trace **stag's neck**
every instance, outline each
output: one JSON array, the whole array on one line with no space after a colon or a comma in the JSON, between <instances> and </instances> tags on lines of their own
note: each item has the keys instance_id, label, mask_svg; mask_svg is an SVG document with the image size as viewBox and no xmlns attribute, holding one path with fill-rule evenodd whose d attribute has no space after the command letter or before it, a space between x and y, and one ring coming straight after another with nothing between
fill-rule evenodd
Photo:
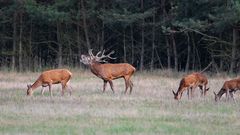
<instances>
[{"instance_id":1,"label":"stag's neck","mask_svg":"<svg viewBox=\"0 0 240 135\"><path fill-rule=\"evenodd\" d=\"M33 90L42 85L42 82L39 80L38 80L31 86L32 90Z\"/></svg>"},{"instance_id":2,"label":"stag's neck","mask_svg":"<svg viewBox=\"0 0 240 135\"><path fill-rule=\"evenodd\" d=\"M95 62L94 63L90 65L91 72L98 76L99 76L100 70L101 72L101 65L103 64Z\"/></svg>"},{"instance_id":3,"label":"stag's neck","mask_svg":"<svg viewBox=\"0 0 240 135\"><path fill-rule=\"evenodd\" d=\"M181 94L182 92L183 94L184 88L182 85L182 82L181 82L179 87L177 91L177 95Z\"/></svg>"}]
</instances>

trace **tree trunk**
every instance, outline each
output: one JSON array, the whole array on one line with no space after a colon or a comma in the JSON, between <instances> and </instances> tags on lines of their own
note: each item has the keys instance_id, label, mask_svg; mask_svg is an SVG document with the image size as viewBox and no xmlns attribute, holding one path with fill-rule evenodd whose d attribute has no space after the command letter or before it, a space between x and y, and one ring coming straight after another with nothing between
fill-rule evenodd
<instances>
[{"instance_id":1,"label":"tree trunk","mask_svg":"<svg viewBox=\"0 0 240 135\"><path fill-rule=\"evenodd\" d=\"M58 66L59 68L62 67L62 47L61 38L61 34L60 30L61 30L59 22L57 22L57 34L58 48Z\"/></svg>"},{"instance_id":2,"label":"tree trunk","mask_svg":"<svg viewBox=\"0 0 240 135\"><path fill-rule=\"evenodd\" d=\"M101 45L100 50L103 50L104 48L105 39L104 41L105 34L104 28L105 28L104 22L102 22L102 29L101 36L102 34L101 38L102 37L101 41Z\"/></svg>"},{"instance_id":3,"label":"tree trunk","mask_svg":"<svg viewBox=\"0 0 240 135\"><path fill-rule=\"evenodd\" d=\"M90 40L89 39L88 28L87 23L86 12L84 2L85 1L81 0L81 8L83 20L83 25L84 29L85 37L87 44L87 48L90 49L91 49Z\"/></svg>"},{"instance_id":4,"label":"tree trunk","mask_svg":"<svg viewBox=\"0 0 240 135\"><path fill-rule=\"evenodd\" d=\"M19 58L18 56L19 60L19 70L20 72L23 71L23 58L22 60L23 56L23 52L22 54L23 51L22 46L22 33L23 31L22 20L23 22L22 17L22 13L20 13L20 26L19 41Z\"/></svg>"},{"instance_id":5,"label":"tree trunk","mask_svg":"<svg viewBox=\"0 0 240 135\"><path fill-rule=\"evenodd\" d=\"M132 63L131 64L135 63L134 62L134 43L133 30L133 26L131 24L131 61Z\"/></svg>"},{"instance_id":6,"label":"tree trunk","mask_svg":"<svg viewBox=\"0 0 240 135\"><path fill-rule=\"evenodd\" d=\"M219 66L221 72L222 70L223 72L223 67L224 59L220 57L220 68ZM223 50L223 45L224 44L220 43L220 50ZM222 39L222 33L220 33L220 39Z\"/></svg>"},{"instance_id":7,"label":"tree trunk","mask_svg":"<svg viewBox=\"0 0 240 135\"><path fill-rule=\"evenodd\" d=\"M238 32L237 29L233 28L233 41L231 55L231 61L230 68L229 72L232 73L233 73L233 71L235 67L236 59L235 60L236 55L237 43L238 36Z\"/></svg>"},{"instance_id":8,"label":"tree trunk","mask_svg":"<svg viewBox=\"0 0 240 135\"><path fill-rule=\"evenodd\" d=\"M125 30L124 28L123 35L123 44L124 58L124 62L127 62L126 55L126 43L125 34Z\"/></svg>"},{"instance_id":9,"label":"tree trunk","mask_svg":"<svg viewBox=\"0 0 240 135\"><path fill-rule=\"evenodd\" d=\"M80 34L80 26L77 25L77 46L78 52L77 57L78 61L77 59L79 67L81 66L80 57L81 59L81 47Z\"/></svg>"},{"instance_id":10,"label":"tree trunk","mask_svg":"<svg viewBox=\"0 0 240 135\"><path fill-rule=\"evenodd\" d=\"M189 70L190 61L191 49L190 42L190 38L188 33L186 33L187 37L187 59L185 69L186 72L190 71Z\"/></svg>"},{"instance_id":11,"label":"tree trunk","mask_svg":"<svg viewBox=\"0 0 240 135\"><path fill-rule=\"evenodd\" d=\"M178 71L178 57L176 44L174 36L174 34L171 34L172 46L173 46L174 60L174 70L177 71Z\"/></svg>"},{"instance_id":12,"label":"tree trunk","mask_svg":"<svg viewBox=\"0 0 240 135\"><path fill-rule=\"evenodd\" d=\"M143 68L144 64L144 50L145 52L144 48L145 50L144 46L145 42L144 37L145 36L144 29L145 21L143 17L142 20L142 26L141 35L142 37L141 41L142 39L141 50L140 56L141 54L140 59L140 71L143 71L144 66ZM143 4L144 4L143 0L141 0L141 8L143 12Z\"/></svg>"},{"instance_id":13,"label":"tree trunk","mask_svg":"<svg viewBox=\"0 0 240 135\"><path fill-rule=\"evenodd\" d=\"M152 46L151 57L150 70L153 71L154 67L154 57L155 43L155 14L154 13L152 17L153 19L152 35Z\"/></svg>"},{"instance_id":14,"label":"tree trunk","mask_svg":"<svg viewBox=\"0 0 240 135\"><path fill-rule=\"evenodd\" d=\"M16 58L15 60L16 54L16 50L17 36L17 12L15 12L13 18L13 48L12 53L13 51L12 55L11 70L15 71L13 70L15 70L16 62Z\"/></svg>"},{"instance_id":15,"label":"tree trunk","mask_svg":"<svg viewBox=\"0 0 240 135\"><path fill-rule=\"evenodd\" d=\"M168 69L171 69L171 55L170 51L171 47L167 36L165 36L166 43L167 47L167 61Z\"/></svg>"},{"instance_id":16,"label":"tree trunk","mask_svg":"<svg viewBox=\"0 0 240 135\"><path fill-rule=\"evenodd\" d=\"M196 49L197 51L196 47L193 33L191 31L191 40L193 49L191 50L193 50L192 53L193 58L192 59L192 69L195 70L196 58Z\"/></svg>"},{"instance_id":17,"label":"tree trunk","mask_svg":"<svg viewBox=\"0 0 240 135\"><path fill-rule=\"evenodd\" d=\"M32 50L32 38L33 24L31 19L30 21L30 25L29 38L28 40L29 44L28 42L29 46L28 44L29 50L29 54L27 55L28 59L28 69L29 69L33 70L33 66L32 62L33 64Z\"/></svg>"}]
</instances>

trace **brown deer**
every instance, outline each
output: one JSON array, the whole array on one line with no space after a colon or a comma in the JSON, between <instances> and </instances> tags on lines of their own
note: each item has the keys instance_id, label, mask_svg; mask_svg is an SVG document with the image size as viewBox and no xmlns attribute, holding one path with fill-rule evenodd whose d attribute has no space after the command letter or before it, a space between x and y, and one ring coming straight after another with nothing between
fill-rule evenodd
<instances>
[{"instance_id":1,"label":"brown deer","mask_svg":"<svg viewBox=\"0 0 240 135\"><path fill-rule=\"evenodd\" d=\"M234 79L227 81L225 81L222 87L218 93L217 94L214 92L213 92L215 96L215 100L216 102L219 101L223 94L226 94L227 99L229 100L229 94L233 100L234 102L235 100L233 94L233 92L237 92L235 91L240 90L240 78L236 78L238 79Z\"/></svg>"},{"instance_id":2,"label":"brown deer","mask_svg":"<svg viewBox=\"0 0 240 135\"><path fill-rule=\"evenodd\" d=\"M105 90L107 82L109 82L110 85L113 92L114 93L113 83L112 80L120 78L124 78L125 82L125 91L124 93L126 94L129 87L130 87L130 95L132 91L133 84L131 80L131 76L133 75L136 70L133 66L127 63L111 64L102 64L102 62L107 62L105 58L114 59L116 58L109 56L115 52L113 51L106 55L104 49L102 52L100 51L95 55L94 56L91 49L88 51L89 55L81 55L81 57L80 61L84 64L89 66L91 70L92 73L103 80L104 84L103 85L103 92L105 92Z\"/></svg>"},{"instance_id":3,"label":"brown deer","mask_svg":"<svg viewBox=\"0 0 240 135\"><path fill-rule=\"evenodd\" d=\"M53 69L55 70L50 70L42 72L41 74L38 78L33 84L34 85L27 85L28 89L27 90L27 95L30 96L32 95L34 90L40 86L42 86L41 94L43 95L44 93L44 87L49 87L49 91L52 98L53 94L52 96L52 89L51 91L52 84L57 84L61 83L62 87L62 95L64 95L64 92L67 87L68 87L68 83L72 76L72 74L69 70L65 69ZM72 90L73 89L69 89L69 92L71 96Z\"/></svg>"},{"instance_id":4,"label":"brown deer","mask_svg":"<svg viewBox=\"0 0 240 135\"><path fill-rule=\"evenodd\" d=\"M182 95L185 90L187 90L188 100L189 98L189 91L190 89L191 99L193 96L193 90L197 87L199 87L201 91L201 96L205 96L207 92L209 89L210 88L206 88L208 83L207 77L200 73L193 73L188 75L183 78L182 79L180 82L179 87L176 93L172 90L172 91L174 95L174 99L178 100L181 99Z\"/></svg>"}]
</instances>

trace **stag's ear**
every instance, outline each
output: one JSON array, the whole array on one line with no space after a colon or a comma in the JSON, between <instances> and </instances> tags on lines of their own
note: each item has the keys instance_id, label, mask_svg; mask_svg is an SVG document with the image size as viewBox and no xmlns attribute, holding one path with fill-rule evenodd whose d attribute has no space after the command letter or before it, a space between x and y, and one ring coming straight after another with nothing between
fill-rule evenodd
<instances>
[{"instance_id":1,"label":"stag's ear","mask_svg":"<svg viewBox=\"0 0 240 135\"><path fill-rule=\"evenodd\" d=\"M209 91L210 88L207 88L206 91Z\"/></svg>"}]
</instances>

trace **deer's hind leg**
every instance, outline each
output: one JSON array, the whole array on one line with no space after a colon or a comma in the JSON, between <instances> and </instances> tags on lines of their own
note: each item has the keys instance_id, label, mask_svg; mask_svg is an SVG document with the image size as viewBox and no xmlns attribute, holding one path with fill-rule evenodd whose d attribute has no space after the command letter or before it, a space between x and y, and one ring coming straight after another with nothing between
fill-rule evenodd
<instances>
[{"instance_id":1,"label":"deer's hind leg","mask_svg":"<svg viewBox=\"0 0 240 135\"><path fill-rule=\"evenodd\" d=\"M44 95L44 87L42 85L41 94L43 97Z\"/></svg>"},{"instance_id":2,"label":"deer's hind leg","mask_svg":"<svg viewBox=\"0 0 240 135\"><path fill-rule=\"evenodd\" d=\"M107 81L109 82L111 88L113 93L115 93L113 84L112 80Z\"/></svg>"},{"instance_id":3,"label":"deer's hind leg","mask_svg":"<svg viewBox=\"0 0 240 135\"><path fill-rule=\"evenodd\" d=\"M129 87L130 85L130 93L131 95L132 88L131 83L130 76L124 76L125 84L125 92L124 92L126 95L127 91L127 90Z\"/></svg>"},{"instance_id":4,"label":"deer's hind leg","mask_svg":"<svg viewBox=\"0 0 240 135\"><path fill-rule=\"evenodd\" d=\"M131 80L129 80L130 88L130 95L132 92L133 84Z\"/></svg>"},{"instance_id":5,"label":"deer's hind leg","mask_svg":"<svg viewBox=\"0 0 240 135\"><path fill-rule=\"evenodd\" d=\"M235 101L234 97L233 92L236 92L233 90L229 93L234 102L235 102Z\"/></svg>"},{"instance_id":6,"label":"deer's hind leg","mask_svg":"<svg viewBox=\"0 0 240 135\"><path fill-rule=\"evenodd\" d=\"M229 99L229 89L227 89L226 92L226 97L228 101Z\"/></svg>"},{"instance_id":7,"label":"deer's hind leg","mask_svg":"<svg viewBox=\"0 0 240 135\"><path fill-rule=\"evenodd\" d=\"M52 85L52 83L50 83L48 84L49 88L50 96L53 97L53 94L51 89Z\"/></svg>"},{"instance_id":8,"label":"deer's hind leg","mask_svg":"<svg viewBox=\"0 0 240 135\"><path fill-rule=\"evenodd\" d=\"M202 85L197 86L199 87L201 95L202 98L204 94L204 90L206 88Z\"/></svg>"},{"instance_id":9,"label":"deer's hind leg","mask_svg":"<svg viewBox=\"0 0 240 135\"><path fill-rule=\"evenodd\" d=\"M104 84L103 85L103 94L105 92L106 86L106 85L108 81L104 80L103 79Z\"/></svg>"}]
</instances>

